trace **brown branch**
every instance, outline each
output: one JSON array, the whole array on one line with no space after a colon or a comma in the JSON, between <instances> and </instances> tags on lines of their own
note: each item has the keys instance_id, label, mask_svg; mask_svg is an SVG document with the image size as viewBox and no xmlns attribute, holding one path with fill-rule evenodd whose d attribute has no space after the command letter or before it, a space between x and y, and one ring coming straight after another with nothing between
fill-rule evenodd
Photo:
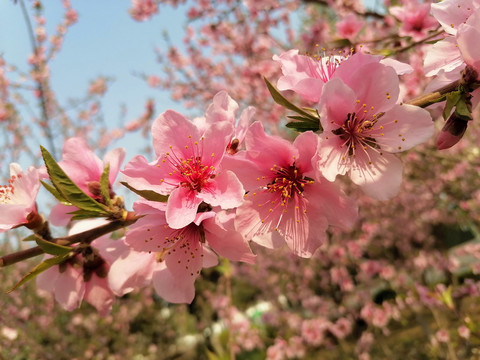
<instances>
[{"instance_id":1,"label":"brown branch","mask_svg":"<svg viewBox=\"0 0 480 360\"><path fill-rule=\"evenodd\" d=\"M113 220L102 226L69 236L51 239L51 242L61 245L68 246L79 242L87 244L91 243L94 240L99 237L120 229L128 226L136 222L140 217L129 211L125 219ZM20 251L0 257L0 268L43 254L44 250L38 246L32 248Z\"/></svg>"}]
</instances>

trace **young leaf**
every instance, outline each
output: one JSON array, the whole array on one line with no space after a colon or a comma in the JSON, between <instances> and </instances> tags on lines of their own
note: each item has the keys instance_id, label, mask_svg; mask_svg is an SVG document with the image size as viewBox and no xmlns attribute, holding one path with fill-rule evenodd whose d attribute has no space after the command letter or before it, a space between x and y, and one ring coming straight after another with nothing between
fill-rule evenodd
<instances>
[{"instance_id":1,"label":"young leaf","mask_svg":"<svg viewBox=\"0 0 480 360\"><path fill-rule=\"evenodd\" d=\"M111 205L110 192L109 174L110 166L111 165L107 164L101 176L100 181L100 191L106 205L109 206Z\"/></svg>"},{"instance_id":2,"label":"young leaf","mask_svg":"<svg viewBox=\"0 0 480 360\"><path fill-rule=\"evenodd\" d=\"M105 214L102 214L94 211L90 211L81 209L76 209L78 210L71 212L67 214L72 215L72 220L78 220L94 218L101 217L105 217L109 215Z\"/></svg>"},{"instance_id":3,"label":"young leaf","mask_svg":"<svg viewBox=\"0 0 480 360\"><path fill-rule=\"evenodd\" d=\"M60 193L54 187L47 183L42 180L40 180L40 181L45 188L61 203L64 205L71 206L72 204L64 199Z\"/></svg>"},{"instance_id":4,"label":"young leaf","mask_svg":"<svg viewBox=\"0 0 480 360\"><path fill-rule=\"evenodd\" d=\"M129 185L128 183L124 182L119 182L133 192L147 200L159 202L167 202L168 198L168 196L159 194L151 190L138 190Z\"/></svg>"},{"instance_id":5,"label":"young leaf","mask_svg":"<svg viewBox=\"0 0 480 360\"><path fill-rule=\"evenodd\" d=\"M264 80L273 99L276 103L305 117L313 121L318 121L319 119L310 113L303 110L292 103L283 96L268 80L269 79L264 78Z\"/></svg>"},{"instance_id":6,"label":"young leaf","mask_svg":"<svg viewBox=\"0 0 480 360\"><path fill-rule=\"evenodd\" d=\"M295 122L290 122L286 124L286 127L294 130L300 132L313 131L315 132L319 130L319 126L311 123L312 122L305 122L293 121Z\"/></svg>"},{"instance_id":7,"label":"young leaf","mask_svg":"<svg viewBox=\"0 0 480 360\"><path fill-rule=\"evenodd\" d=\"M36 241L38 238L39 237L35 234L31 234L33 235L30 235L27 237L21 240L24 241Z\"/></svg>"},{"instance_id":8,"label":"young leaf","mask_svg":"<svg viewBox=\"0 0 480 360\"><path fill-rule=\"evenodd\" d=\"M109 215L107 207L97 202L86 194L73 182L58 164L49 152L43 147L41 147L42 154L51 182L63 199L80 209L97 213L97 216L105 216Z\"/></svg>"},{"instance_id":9,"label":"young leaf","mask_svg":"<svg viewBox=\"0 0 480 360\"><path fill-rule=\"evenodd\" d=\"M47 241L37 236L35 240L39 247L43 249L46 253L53 255L63 255L68 253L73 250L72 249L71 247L67 246L60 245L52 242Z\"/></svg>"},{"instance_id":10,"label":"young leaf","mask_svg":"<svg viewBox=\"0 0 480 360\"><path fill-rule=\"evenodd\" d=\"M447 120L452 110L457 104L461 97L461 92L459 91L455 91L448 93L446 96L446 101L444 110L442 115L445 120Z\"/></svg>"},{"instance_id":11,"label":"young leaf","mask_svg":"<svg viewBox=\"0 0 480 360\"><path fill-rule=\"evenodd\" d=\"M8 294L13 291L28 281L34 278L38 275L44 271L69 259L72 255L72 253L68 253L47 259L36 266L28 273L12 288L7 291Z\"/></svg>"},{"instance_id":12,"label":"young leaf","mask_svg":"<svg viewBox=\"0 0 480 360\"><path fill-rule=\"evenodd\" d=\"M462 97L456 104L455 115L456 113L457 117L465 121L469 121L473 119L472 113L471 110L471 102L469 105L468 100Z\"/></svg>"}]
</instances>

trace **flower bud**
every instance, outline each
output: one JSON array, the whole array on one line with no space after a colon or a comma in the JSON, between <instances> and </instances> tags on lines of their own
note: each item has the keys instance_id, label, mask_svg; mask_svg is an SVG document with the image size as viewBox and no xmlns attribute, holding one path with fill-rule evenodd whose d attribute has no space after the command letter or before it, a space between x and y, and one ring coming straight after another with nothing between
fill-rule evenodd
<instances>
[{"instance_id":1,"label":"flower bud","mask_svg":"<svg viewBox=\"0 0 480 360\"><path fill-rule=\"evenodd\" d=\"M454 112L448 119L444 125L441 132L437 139L437 149L440 150L447 149L453 146L460 141L464 134L467 128L468 123L469 122L459 118Z\"/></svg>"}]
</instances>

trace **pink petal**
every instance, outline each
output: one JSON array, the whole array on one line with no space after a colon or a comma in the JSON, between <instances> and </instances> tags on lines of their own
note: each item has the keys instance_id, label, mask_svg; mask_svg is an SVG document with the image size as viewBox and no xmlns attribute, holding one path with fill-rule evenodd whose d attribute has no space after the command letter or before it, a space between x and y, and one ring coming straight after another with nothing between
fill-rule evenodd
<instances>
[{"instance_id":1,"label":"pink petal","mask_svg":"<svg viewBox=\"0 0 480 360\"><path fill-rule=\"evenodd\" d=\"M395 196L399 191L402 179L402 163L395 155L387 153L381 155L374 151L369 151L369 160L373 163L369 166L368 160L356 158L359 164L351 169L350 176L353 182L361 187L366 194L377 200L387 200Z\"/></svg>"},{"instance_id":2,"label":"pink petal","mask_svg":"<svg viewBox=\"0 0 480 360\"><path fill-rule=\"evenodd\" d=\"M233 130L233 124L226 122L219 122L211 125L204 134L204 139L201 145L201 156L203 165L212 166L216 168L222 160L226 150L227 145L229 144L232 138Z\"/></svg>"},{"instance_id":3,"label":"pink petal","mask_svg":"<svg viewBox=\"0 0 480 360\"><path fill-rule=\"evenodd\" d=\"M242 111L240 118L237 125L235 129L235 133L234 138L235 138L239 140L240 144L243 143L246 134L251 123L252 119L256 112L256 108L252 106L248 107Z\"/></svg>"},{"instance_id":4,"label":"pink petal","mask_svg":"<svg viewBox=\"0 0 480 360\"><path fill-rule=\"evenodd\" d=\"M156 293L167 301L173 303L190 303L193 301L195 294L195 290L194 286L195 278L191 277L187 277L181 278L173 275L167 267L163 266L158 268L153 274L152 280Z\"/></svg>"},{"instance_id":5,"label":"pink petal","mask_svg":"<svg viewBox=\"0 0 480 360\"><path fill-rule=\"evenodd\" d=\"M206 234L206 238L209 245L216 253L230 260L237 261L241 261L253 264L255 260L255 255L251 252L250 248L244 238L239 232L231 230L226 230L219 226L213 218L203 222L203 224Z\"/></svg>"},{"instance_id":6,"label":"pink petal","mask_svg":"<svg viewBox=\"0 0 480 360\"><path fill-rule=\"evenodd\" d=\"M207 268L212 267L218 265L218 256L211 250L204 246L203 249L203 259L202 266L203 268Z\"/></svg>"},{"instance_id":7,"label":"pink petal","mask_svg":"<svg viewBox=\"0 0 480 360\"><path fill-rule=\"evenodd\" d=\"M339 78L343 80L347 84L349 84L348 80L352 74L358 71L358 69L367 64L374 63L378 63L382 60L383 56L379 55L371 55L358 52L345 60L341 62L332 77L333 78Z\"/></svg>"},{"instance_id":8,"label":"pink petal","mask_svg":"<svg viewBox=\"0 0 480 360\"><path fill-rule=\"evenodd\" d=\"M125 157L126 151L122 148L117 148L110 151L105 155L104 160L104 168L109 163L109 180L110 184L114 183Z\"/></svg>"},{"instance_id":9,"label":"pink petal","mask_svg":"<svg viewBox=\"0 0 480 360\"><path fill-rule=\"evenodd\" d=\"M86 285L85 293L84 297L87 302L94 306L102 317L106 316L111 310L114 299L114 295L108 286L107 279L98 277L96 274L93 274L91 278Z\"/></svg>"},{"instance_id":10,"label":"pink petal","mask_svg":"<svg viewBox=\"0 0 480 360\"><path fill-rule=\"evenodd\" d=\"M202 201L202 199L196 196L196 192L184 187L180 187L171 192L169 197L166 210L166 218L168 226L174 229L179 229L184 227L193 222L195 219L198 207Z\"/></svg>"},{"instance_id":11,"label":"pink petal","mask_svg":"<svg viewBox=\"0 0 480 360\"><path fill-rule=\"evenodd\" d=\"M434 125L430 113L422 108L415 106L405 104L401 105L396 105L388 111L380 118L369 136L373 137L381 148L386 151L393 153L404 151L428 140L434 134Z\"/></svg>"},{"instance_id":12,"label":"pink petal","mask_svg":"<svg viewBox=\"0 0 480 360\"><path fill-rule=\"evenodd\" d=\"M20 204L0 204L0 230L8 230L18 225L27 223L26 218L30 212L24 205Z\"/></svg>"},{"instance_id":13,"label":"pink petal","mask_svg":"<svg viewBox=\"0 0 480 360\"><path fill-rule=\"evenodd\" d=\"M185 159L189 158L189 152L185 150L185 145L187 145L191 142L199 140L201 136L194 124L182 115L172 110L167 110L154 120L152 127L153 146L156 154L158 157L162 157L166 152L175 153L177 157Z\"/></svg>"},{"instance_id":14,"label":"pink petal","mask_svg":"<svg viewBox=\"0 0 480 360\"><path fill-rule=\"evenodd\" d=\"M121 296L134 290L146 286L151 281L152 275L156 265L155 254L152 254L144 252L138 252L133 250L129 250L120 257L115 260L110 267L108 277L109 286L117 296Z\"/></svg>"},{"instance_id":15,"label":"pink petal","mask_svg":"<svg viewBox=\"0 0 480 360\"><path fill-rule=\"evenodd\" d=\"M281 246L285 242L279 237L271 234L278 225L282 212L279 205L280 201L279 197L272 196L272 194L259 191L258 193L253 192L248 194L246 202L237 209L237 215L235 219L235 227L242 235L247 240L251 240L263 246L270 248L276 248ZM271 203L277 199L277 205L274 212ZM272 212L269 211L272 207Z\"/></svg>"},{"instance_id":16,"label":"pink petal","mask_svg":"<svg viewBox=\"0 0 480 360\"><path fill-rule=\"evenodd\" d=\"M433 76L438 74L442 70L449 72L455 70L464 64L461 54L454 37L448 37L434 44L429 48L424 61L424 71L426 76Z\"/></svg>"},{"instance_id":17,"label":"pink petal","mask_svg":"<svg viewBox=\"0 0 480 360\"><path fill-rule=\"evenodd\" d=\"M130 160L126 165L122 172L126 176L126 181L129 185L138 190L151 190L164 195L168 194L179 185L176 182L170 183L170 181L161 181L169 170L165 167L157 166L162 164L161 159L149 164L143 156L139 155Z\"/></svg>"},{"instance_id":18,"label":"pink petal","mask_svg":"<svg viewBox=\"0 0 480 360\"><path fill-rule=\"evenodd\" d=\"M480 26L480 12L478 11L471 16L466 24L462 24L459 28L457 35L457 40L458 46L463 58L466 63L475 67L478 72L480 69L480 48L478 45L478 41L480 34L479 28Z\"/></svg>"},{"instance_id":19,"label":"pink petal","mask_svg":"<svg viewBox=\"0 0 480 360\"><path fill-rule=\"evenodd\" d=\"M229 209L237 207L241 205L243 201L244 190L242 185L235 174L231 171L222 171L213 179L209 182L207 187L200 192L197 196L204 201L212 206L219 206L223 209Z\"/></svg>"},{"instance_id":20,"label":"pink petal","mask_svg":"<svg viewBox=\"0 0 480 360\"><path fill-rule=\"evenodd\" d=\"M42 290L50 292L54 292L55 288L55 285L59 275L59 270L58 266L53 266L38 275L35 280L36 280L36 285L38 289L42 289ZM50 258L53 256L48 255L42 260L47 260L45 259Z\"/></svg>"},{"instance_id":21,"label":"pink petal","mask_svg":"<svg viewBox=\"0 0 480 360\"><path fill-rule=\"evenodd\" d=\"M68 311L71 311L79 307L84 296L85 290L85 284L83 280L83 272L81 269L68 265L67 264L65 271L59 275L55 284L55 297L57 301L62 307Z\"/></svg>"},{"instance_id":22,"label":"pink petal","mask_svg":"<svg viewBox=\"0 0 480 360\"><path fill-rule=\"evenodd\" d=\"M343 145L344 141L335 135L324 132L320 137L318 156L318 167L323 177L330 181L334 181L337 175L345 175L350 166L350 161L348 155L348 149Z\"/></svg>"},{"instance_id":23,"label":"pink petal","mask_svg":"<svg viewBox=\"0 0 480 360\"><path fill-rule=\"evenodd\" d=\"M222 168L231 170L237 177L241 182L246 190L251 190L255 189L264 183L266 184L269 181L262 181L261 177L264 175L265 170L260 163L254 162L241 155L246 155L246 152L240 152L232 156L226 156L222 163Z\"/></svg>"},{"instance_id":24,"label":"pink petal","mask_svg":"<svg viewBox=\"0 0 480 360\"><path fill-rule=\"evenodd\" d=\"M284 213L280 223L278 227L280 232L284 235L285 241L294 254L301 257L307 258L311 257L317 248L325 241L326 237L325 231L327 227L327 220L319 214L309 212L315 208L307 208L307 200L302 196L295 196L289 200L288 207Z\"/></svg>"},{"instance_id":25,"label":"pink petal","mask_svg":"<svg viewBox=\"0 0 480 360\"><path fill-rule=\"evenodd\" d=\"M72 217L72 215L67 213L70 213L77 210L78 208L71 206L64 205L60 203L53 207L50 213L49 218L50 223L55 226L66 226L70 221Z\"/></svg>"},{"instance_id":26,"label":"pink petal","mask_svg":"<svg viewBox=\"0 0 480 360\"><path fill-rule=\"evenodd\" d=\"M311 208L315 208L318 213L325 217L330 225L337 226L346 229L350 229L356 222L358 218L358 208L355 201L343 194L336 185L324 180L316 180L315 183L308 187L308 209L309 217L312 218L312 212Z\"/></svg>"},{"instance_id":27,"label":"pink petal","mask_svg":"<svg viewBox=\"0 0 480 360\"><path fill-rule=\"evenodd\" d=\"M360 67L346 79L342 80L353 90L360 101L359 108L365 104L367 109L373 108L374 113L379 113L387 110L394 106L399 96L399 80L395 70L391 67L378 63L370 63ZM367 78L364 74L368 74Z\"/></svg>"},{"instance_id":28,"label":"pink petal","mask_svg":"<svg viewBox=\"0 0 480 360\"><path fill-rule=\"evenodd\" d=\"M293 147L289 141L279 137L267 135L264 130L263 125L257 121L251 125L247 133L245 141L248 152L248 158L254 162L257 162L267 169L271 167L275 164L291 164L294 160L298 158L298 151Z\"/></svg>"},{"instance_id":29,"label":"pink petal","mask_svg":"<svg viewBox=\"0 0 480 360\"><path fill-rule=\"evenodd\" d=\"M172 250L165 258L165 263L172 274L180 279L187 278L192 278L194 279L199 275L202 268L203 260L203 246L200 240L200 233L197 227L193 225L192 227L183 232L183 238L177 241L174 251Z\"/></svg>"},{"instance_id":30,"label":"pink petal","mask_svg":"<svg viewBox=\"0 0 480 360\"><path fill-rule=\"evenodd\" d=\"M212 104L208 106L206 113L206 121L210 124L222 121L226 121L234 125L235 123L235 114L238 109L238 104L229 96L227 92L222 90L215 95L213 99Z\"/></svg>"},{"instance_id":31,"label":"pink petal","mask_svg":"<svg viewBox=\"0 0 480 360\"><path fill-rule=\"evenodd\" d=\"M352 89L347 86L342 80L335 78L326 83L323 89L322 98L319 104L320 121L325 131L335 130L342 126L347 118L347 114L355 112L357 96Z\"/></svg>"},{"instance_id":32,"label":"pink petal","mask_svg":"<svg viewBox=\"0 0 480 360\"><path fill-rule=\"evenodd\" d=\"M471 0L451 0L447 1L443 1L438 3L431 4L431 11L433 15L439 22L442 26L445 31L451 35L455 35L457 31L457 27L461 24L464 23L473 12L474 8Z\"/></svg>"},{"instance_id":33,"label":"pink petal","mask_svg":"<svg viewBox=\"0 0 480 360\"><path fill-rule=\"evenodd\" d=\"M88 181L98 181L103 170L103 162L94 153L89 147L85 139L77 137L68 139L64 144L62 156L62 161L59 163L63 170L68 174L71 179L81 187L85 186Z\"/></svg>"},{"instance_id":34,"label":"pink petal","mask_svg":"<svg viewBox=\"0 0 480 360\"><path fill-rule=\"evenodd\" d=\"M298 135L293 144L298 150L299 154L299 158L295 160L295 165L302 173L311 172L315 166L316 169L316 164L312 164L312 161L316 159L318 149L319 139L315 133L309 131Z\"/></svg>"}]
</instances>

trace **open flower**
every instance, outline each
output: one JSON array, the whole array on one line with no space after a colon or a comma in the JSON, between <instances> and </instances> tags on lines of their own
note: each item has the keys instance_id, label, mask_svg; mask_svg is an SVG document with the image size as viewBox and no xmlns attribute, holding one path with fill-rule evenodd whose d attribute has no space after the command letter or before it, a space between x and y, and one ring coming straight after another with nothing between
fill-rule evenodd
<instances>
[{"instance_id":1,"label":"open flower","mask_svg":"<svg viewBox=\"0 0 480 360\"><path fill-rule=\"evenodd\" d=\"M406 74L414 70L411 66L389 58L385 59L380 55L369 55L361 53L343 55L323 56L316 56L312 57L304 55L300 55L297 50L290 50L278 56L274 55L273 59L281 64L283 76L280 77L277 83L278 90L292 90L308 101L317 102L321 99L323 85L333 78L348 79L351 73L362 66L371 63L382 63L395 69L398 75Z\"/></svg>"},{"instance_id":2,"label":"open flower","mask_svg":"<svg viewBox=\"0 0 480 360\"><path fill-rule=\"evenodd\" d=\"M328 180L334 181L337 174L348 174L354 183L360 186L369 195L380 200L388 199L397 194L402 180L402 163L393 153L401 152L427 140L433 133L434 129L430 114L425 110L415 106L395 103L399 93L398 76L391 67L372 62L360 67L344 81L338 78L330 80L324 87L322 99L319 104L319 111L324 132L320 135L321 139L319 149L319 169Z\"/></svg>"},{"instance_id":3,"label":"open flower","mask_svg":"<svg viewBox=\"0 0 480 360\"><path fill-rule=\"evenodd\" d=\"M443 39L432 46L425 59L424 69L427 76L437 75L442 71L456 73L459 79L461 71L467 64L473 66L480 74L480 55L477 44L480 33L479 27L480 23L480 0L445 0L431 5L433 15L442 26L447 35Z\"/></svg>"},{"instance_id":4,"label":"open flower","mask_svg":"<svg viewBox=\"0 0 480 360\"><path fill-rule=\"evenodd\" d=\"M241 184L233 172L222 169L221 164L232 135L233 127L230 121L218 121L213 123L205 129L190 121L180 114L174 111L168 110L155 120L152 127L153 143L157 159L149 164L143 156L138 156L131 160L122 171L130 185L139 190L151 190L164 195L169 195L166 211L166 217L168 225L173 228L180 229L193 222L196 217L198 206L203 202L213 206L219 206L224 209L230 209L238 206L242 203L244 191Z\"/></svg>"},{"instance_id":5,"label":"open flower","mask_svg":"<svg viewBox=\"0 0 480 360\"><path fill-rule=\"evenodd\" d=\"M206 211L197 213L193 222L180 229L174 229L167 224L165 212L167 205L163 203L143 200L134 203L134 210L139 215L144 215L128 229L126 236L126 243L136 251L154 253L157 262L165 265L157 266L152 276L152 280L157 293L168 301L176 303L189 303L193 300L195 292L194 283L202 268L217 265L217 257L212 251L231 260L252 263L255 257L252 253L248 245L241 235L233 229L231 216L221 213L217 214L205 206Z\"/></svg>"},{"instance_id":6,"label":"open flower","mask_svg":"<svg viewBox=\"0 0 480 360\"><path fill-rule=\"evenodd\" d=\"M246 137L246 149L229 158L228 165L232 167L243 183L248 192L245 196L246 202L237 209L237 215L235 221L236 228L247 238L267 247L277 247L286 242L290 249L299 256L310 257L325 240L325 232L329 224L349 228L357 219L357 210L354 202L346 197L332 184L320 177L314 163L317 155L318 137L312 131L299 135L293 144L284 139L266 134L261 123L257 122L250 127Z\"/></svg>"},{"instance_id":7,"label":"open flower","mask_svg":"<svg viewBox=\"0 0 480 360\"><path fill-rule=\"evenodd\" d=\"M40 179L41 175L39 170L31 166L27 171L23 172L19 164L13 163L10 166L10 178L7 185L0 186L0 232L2 232L23 224L27 224L32 216L36 213L36 197L40 187Z\"/></svg>"}]
</instances>

